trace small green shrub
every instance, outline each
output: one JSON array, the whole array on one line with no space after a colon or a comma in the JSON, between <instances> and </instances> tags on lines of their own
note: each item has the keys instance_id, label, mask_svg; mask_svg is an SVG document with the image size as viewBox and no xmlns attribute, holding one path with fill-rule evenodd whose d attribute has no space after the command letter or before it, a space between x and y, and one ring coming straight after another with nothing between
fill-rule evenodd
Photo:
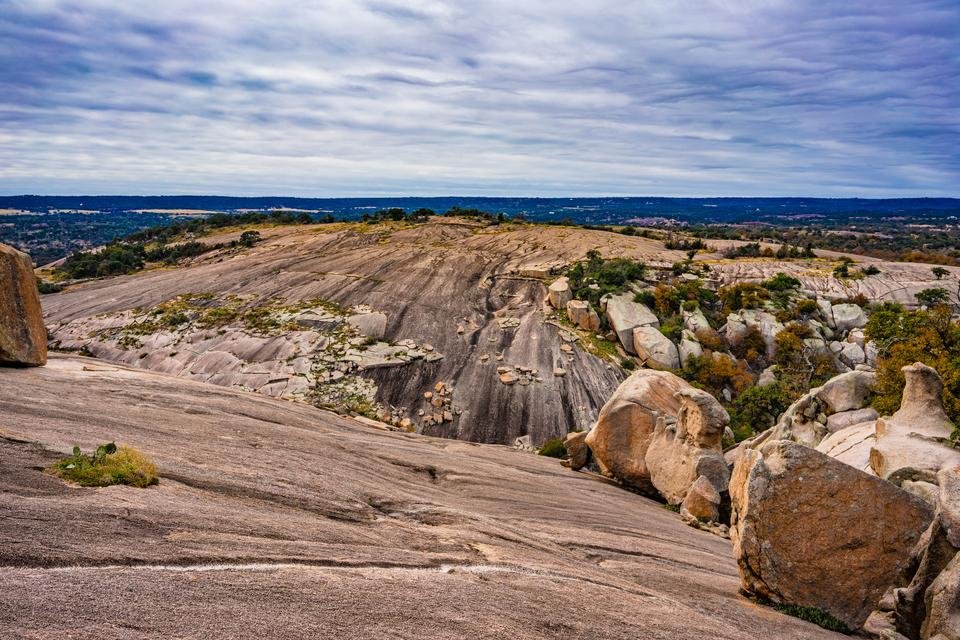
<instances>
[{"instance_id":1,"label":"small green shrub","mask_svg":"<svg viewBox=\"0 0 960 640\"><path fill-rule=\"evenodd\" d=\"M799 288L801 283L798 279L783 272L779 272L772 277L762 282L761 285L768 290L780 292Z\"/></svg>"},{"instance_id":2,"label":"small green shrub","mask_svg":"<svg viewBox=\"0 0 960 640\"><path fill-rule=\"evenodd\" d=\"M849 634L850 630L845 623L839 620L827 612L817 608L788 604L772 603L771 606L776 610L780 612L815 624L825 629L842 633Z\"/></svg>"},{"instance_id":3,"label":"small green shrub","mask_svg":"<svg viewBox=\"0 0 960 640\"><path fill-rule=\"evenodd\" d=\"M74 447L72 456L59 461L50 467L49 471L55 475L83 486L106 486L122 484L143 488L158 483L157 468L145 455L130 447L117 447L114 442L101 445L91 454L83 454L78 446Z\"/></svg>"},{"instance_id":4,"label":"small green shrub","mask_svg":"<svg viewBox=\"0 0 960 640\"><path fill-rule=\"evenodd\" d=\"M629 358L621 358L620 362L620 366L624 369L628 371L632 371L632 370L636 369L637 364L633 359Z\"/></svg>"},{"instance_id":5,"label":"small green shrub","mask_svg":"<svg viewBox=\"0 0 960 640\"><path fill-rule=\"evenodd\" d=\"M538 451L538 455L556 458L567 458L567 452L563 438L554 438L546 441L544 443Z\"/></svg>"}]
</instances>

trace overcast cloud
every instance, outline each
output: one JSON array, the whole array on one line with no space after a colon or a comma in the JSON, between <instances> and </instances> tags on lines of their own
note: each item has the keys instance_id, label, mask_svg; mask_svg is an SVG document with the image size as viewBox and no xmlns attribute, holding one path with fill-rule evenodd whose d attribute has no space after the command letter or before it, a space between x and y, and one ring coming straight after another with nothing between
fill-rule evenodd
<instances>
[{"instance_id":1,"label":"overcast cloud","mask_svg":"<svg viewBox=\"0 0 960 640\"><path fill-rule=\"evenodd\" d=\"M199 193L249 195L663 195L960 196L960 2L842 2L752 1L540 2L527 0L262 2L0 0L0 193Z\"/></svg>"}]
</instances>

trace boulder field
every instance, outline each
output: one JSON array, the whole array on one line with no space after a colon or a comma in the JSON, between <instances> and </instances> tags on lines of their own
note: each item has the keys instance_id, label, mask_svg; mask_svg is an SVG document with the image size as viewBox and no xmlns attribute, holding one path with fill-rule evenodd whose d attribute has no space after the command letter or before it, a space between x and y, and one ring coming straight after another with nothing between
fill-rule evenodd
<instances>
[{"instance_id":1,"label":"boulder field","mask_svg":"<svg viewBox=\"0 0 960 640\"><path fill-rule=\"evenodd\" d=\"M824 640L843 637L739 597L737 569L727 541L685 526L678 516L597 476L569 473L552 460L507 448L384 430L298 403L85 358L54 354L45 368L0 370L0 636L14 638L248 637L273 638L624 638ZM145 490L119 486L97 489L75 488L40 470L78 445L85 450L110 440L136 447L157 461L161 483Z\"/></svg>"}]
</instances>

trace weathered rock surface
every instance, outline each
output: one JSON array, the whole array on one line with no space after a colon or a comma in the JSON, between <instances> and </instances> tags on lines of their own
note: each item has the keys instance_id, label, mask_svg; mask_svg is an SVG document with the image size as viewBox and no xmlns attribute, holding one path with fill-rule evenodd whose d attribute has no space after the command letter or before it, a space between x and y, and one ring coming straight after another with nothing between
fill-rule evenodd
<instances>
[{"instance_id":1,"label":"weathered rock surface","mask_svg":"<svg viewBox=\"0 0 960 640\"><path fill-rule=\"evenodd\" d=\"M37 283L29 256L7 245L0 244L0 364L29 365L37 366L45 364L47 356L47 333L44 325Z\"/></svg>"},{"instance_id":2,"label":"weathered rock surface","mask_svg":"<svg viewBox=\"0 0 960 640\"><path fill-rule=\"evenodd\" d=\"M891 588L881 600L878 610L872 614L865 628L876 638L953 640L960 637L960 539L960 468L955 467L938 472L939 491L934 502L938 507L934 519L913 551L911 565L906 572L902 586Z\"/></svg>"},{"instance_id":3,"label":"weathered rock surface","mask_svg":"<svg viewBox=\"0 0 960 640\"><path fill-rule=\"evenodd\" d=\"M904 480L919 480L935 483L937 473L942 469L960 465L960 451L950 445L948 441L954 426L943 407L943 384L935 369L921 363L904 366L905 385L900 408L893 416L878 419L876 423L876 443L870 453L871 467L878 476L898 484Z\"/></svg>"},{"instance_id":4,"label":"weathered rock surface","mask_svg":"<svg viewBox=\"0 0 960 640\"><path fill-rule=\"evenodd\" d=\"M575 300L571 300L566 303L566 312L569 320L582 329L596 333L600 328L600 320L599 316L588 301Z\"/></svg>"},{"instance_id":5,"label":"weathered rock surface","mask_svg":"<svg viewBox=\"0 0 960 640\"><path fill-rule=\"evenodd\" d=\"M0 632L4 638L204 638L216 640L255 636L268 640L337 637L344 640L478 637L515 640L551 638L687 638L693 640L838 640L843 637L737 597L737 575L727 541L690 528L660 506L589 475L558 472L557 461L510 449L380 430L306 405L91 360L53 355L48 368L0 371ZM162 481L153 488L77 489L39 471L76 444L86 449L113 438L142 450L158 463ZM543 613L562 610L562 619Z\"/></svg>"},{"instance_id":6,"label":"weathered rock surface","mask_svg":"<svg viewBox=\"0 0 960 640\"><path fill-rule=\"evenodd\" d=\"M568 303L572 298L572 292L570 288L568 279L565 277L560 277L548 286L548 296L551 306L557 309L564 309Z\"/></svg>"},{"instance_id":7,"label":"weathered rock surface","mask_svg":"<svg viewBox=\"0 0 960 640\"><path fill-rule=\"evenodd\" d=\"M876 410L871 407L867 407L862 409L856 409L835 413L828 416L826 424L828 430L833 433L849 427L867 422L874 422L879 416Z\"/></svg>"},{"instance_id":8,"label":"weathered rock surface","mask_svg":"<svg viewBox=\"0 0 960 640\"><path fill-rule=\"evenodd\" d=\"M741 587L747 592L773 601L823 609L855 629L863 623L884 591L907 565L910 552L933 517L931 507L920 498L814 450L792 442L781 440L767 443L759 450L746 450L736 465L729 485L732 507L731 537L741 576Z\"/></svg>"},{"instance_id":9,"label":"weathered rock surface","mask_svg":"<svg viewBox=\"0 0 960 640\"><path fill-rule=\"evenodd\" d=\"M876 475L870 466L870 451L876 442L875 431L875 420L869 420L862 423L849 426L828 435L816 446L816 450L868 474Z\"/></svg>"},{"instance_id":10,"label":"weathered rock surface","mask_svg":"<svg viewBox=\"0 0 960 640\"><path fill-rule=\"evenodd\" d=\"M90 337L84 326L99 325L101 315L122 317L137 308L150 310L185 293L207 293L218 299L243 294L246 306L255 307L275 299L284 304L298 304L320 298L348 310L363 305L387 317L383 343L431 345L434 350L405 366L359 367L363 395L371 394L376 403L415 421L419 432L458 439L506 444L529 432L538 443L593 424L602 405L627 374L564 339L564 330L546 321L542 303L548 288L540 281L519 275L529 266L555 268L582 258L587 250L597 248L606 256L620 256L650 262L663 250L661 242L598 231L525 227L490 229L455 219L443 219L396 230L387 225L364 231L362 225L322 225L265 229L262 243L240 252L211 252L175 269L161 269L81 284L43 298L52 341L62 340L104 358L151 370L177 370L196 347L220 351L218 337L185 347L169 345L139 360L139 349L116 349L114 344ZM418 414L422 396L440 378L460 389L453 403L463 412L453 421L430 422ZM493 372L499 359L546 373L563 367L566 376L549 376L543 383L503 385ZM289 395L289 389L300 389L301 376L286 371L286 361L268 363L284 369L289 382L271 383L258 374L241 379L232 373L216 380ZM313 341L300 341L296 356L311 366L321 353L310 351ZM378 355L374 346L350 346L364 361ZM242 368L256 374L260 362L245 362ZM681 260L683 252L666 252L664 259ZM203 240L212 243L231 239L215 235ZM397 359L384 356L385 364Z\"/></svg>"},{"instance_id":11,"label":"weathered rock surface","mask_svg":"<svg viewBox=\"0 0 960 640\"><path fill-rule=\"evenodd\" d=\"M691 388L687 382L670 372L642 369L634 373L621 384L600 411L596 425L586 436L586 442L604 472L631 487L650 493L655 492L645 459L659 416L675 417L679 414L682 400L676 394L682 390Z\"/></svg>"},{"instance_id":12,"label":"weathered rock surface","mask_svg":"<svg viewBox=\"0 0 960 640\"><path fill-rule=\"evenodd\" d=\"M620 342L629 353L636 355L633 337L633 332L637 327L646 326L659 328L659 320L646 306L633 300L635 294L629 293L607 297L605 312L611 327L616 333Z\"/></svg>"},{"instance_id":13,"label":"weathered rock surface","mask_svg":"<svg viewBox=\"0 0 960 640\"><path fill-rule=\"evenodd\" d=\"M633 329L633 338L634 352L647 366L660 369L676 369L680 367L680 359L678 350L676 345L660 332L657 328L649 326L640 326Z\"/></svg>"},{"instance_id":14,"label":"weathered rock surface","mask_svg":"<svg viewBox=\"0 0 960 640\"><path fill-rule=\"evenodd\" d=\"M729 419L727 412L713 396L704 391L690 387L678 390L677 395L681 403L676 422L669 425L664 417L659 418L645 456L645 460L653 486L670 504L679 505L698 478L705 477L719 493L726 490L729 480L729 470L723 457L721 441Z\"/></svg>"}]
</instances>

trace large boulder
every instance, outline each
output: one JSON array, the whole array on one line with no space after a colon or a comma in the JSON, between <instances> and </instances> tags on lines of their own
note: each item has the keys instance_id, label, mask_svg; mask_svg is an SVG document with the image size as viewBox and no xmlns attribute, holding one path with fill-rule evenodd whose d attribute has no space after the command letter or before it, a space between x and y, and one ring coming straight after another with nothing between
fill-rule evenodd
<instances>
[{"instance_id":1,"label":"large boulder","mask_svg":"<svg viewBox=\"0 0 960 640\"><path fill-rule=\"evenodd\" d=\"M875 637L888 638L917 638L943 640L955 640L960 637L960 543L960 468L943 469L938 474L939 491L936 498L937 508L935 517L912 553L911 564L899 584L891 588L880 601L879 610L873 613L864 628Z\"/></svg>"},{"instance_id":2,"label":"large boulder","mask_svg":"<svg viewBox=\"0 0 960 640\"><path fill-rule=\"evenodd\" d=\"M905 385L900 408L893 416L878 419L876 423L876 443L870 453L871 466L878 476L898 484L905 480L918 480L935 483L937 474L942 469L960 465L960 452L950 444L949 439L954 427L943 407L943 384L935 369L921 363L904 366Z\"/></svg>"},{"instance_id":3,"label":"large boulder","mask_svg":"<svg viewBox=\"0 0 960 640\"><path fill-rule=\"evenodd\" d=\"M725 429L729 422L729 415L716 399L707 392L690 387L677 392L681 406L675 423L669 423L662 415L658 421L645 456L646 464L654 487L670 504L678 505L683 501L694 482L701 476L706 477L719 493L724 491L729 481L729 470L723 457L721 441Z\"/></svg>"},{"instance_id":4,"label":"large boulder","mask_svg":"<svg viewBox=\"0 0 960 640\"><path fill-rule=\"evenodd\" d=\"M610 326L617 335L625 350L632 354L636 355L633 339L633 329L642 326L659 327L659 321L653 312L643 304L634 301L632 292L607 297L605 310Z\"/></svg>"},{"instance_id":5,"label":"large boulder","mask_svg":"<svg viewBox=\"0 0 960 640\"><path fill-rule=\"evenodd\" d=\"M549 285L548 292L548 299L551 305L557 309L564 309L566 305L572 298L572 292L569 285L568 279L564 276L562 276Z\"/></svg>"},{"instance_id":6,"label":"large boulder","mask_svg":"<svg viewBox=\"0 0 960 640\"><path fill-rule=\"evenodd\" d=\"M600 328L600 318L589 302L580 300L571 300L566 303L566 311L568 319L574 324L581 328L596 333Z\"/></svg>"},{"instance_id":7,"label":"large boulder","mask_svg":"<svg viewBox=\"0 0 960 640\"><path fill-rule=\"evenodd\" d=\"M31 260L28 255L6 245L0 244L0 364L29 365L38 366L46 364L47 354L47 333L43 320L37 283Z\"/></svg>"},{"instance_id":8,"label":"large boulder","mask_svg":"<svg viewBox=\"0 0 960 640\"><path fill-rule=\"evenodd\" d=\"M817 451L789 441L770 441L759 450L746 450L736 464L729 486L732 510L731 537L740 575L741 588L746 592L770 601L822 609L854 629L861 626L883 593L908 564L910 552L933 517L933 510L924 500Z\"/></svg>"},{"instance_id":9,"label":"large boulder","mask_svg":"<svg viewBox=\"0 0 960 640\"><path fill-rule=\"evenodd\" d=\"M832 305L833 327L840 331L847 331L852 329L864 327L867 323L868 318L865 312L859 305L851 303Z\"/></svg>"},{"instance_id":10,"label":"large boulder","mask_svg":"<svg viewBox=\"0 0 960 640\"><path fill-rule=\"evenodd\" d=\"M645 458L659 416L677 417L682 403L676 392L691 388L688 383L672 373L642 368L634 373L621 384L600 411L595 427L585 436L585 440L603 473L620 481L626 485L651 494L656 492L651 482Z\"/></svg>"},{"instance_id":11,"label":"large boulder","mask_svg":"<svg viewBox=\"0 0 960 640\"><path fill-rule=\"evenodd\" d=\"M767 358L773 358L776 349L775 336L784 329L784 325L771 314L765 311L753 309L741 309L738 313L728 315L725 329L727 341L732 345L739 345L751 330L757 330L764 341Z\"/></svg>"},{"instance_id":12,"label":"large boulder","mask_svg":"<svg viewBox=\"0 0 960 640\"><path fill-rule=\"evenodd\" d=\"M649 326L640 326L633 329L633 337L634 351L648 367L660 369L678 369L680 365L680 357L676 345L656 328Z\"/></svg>"}]
</instances>

